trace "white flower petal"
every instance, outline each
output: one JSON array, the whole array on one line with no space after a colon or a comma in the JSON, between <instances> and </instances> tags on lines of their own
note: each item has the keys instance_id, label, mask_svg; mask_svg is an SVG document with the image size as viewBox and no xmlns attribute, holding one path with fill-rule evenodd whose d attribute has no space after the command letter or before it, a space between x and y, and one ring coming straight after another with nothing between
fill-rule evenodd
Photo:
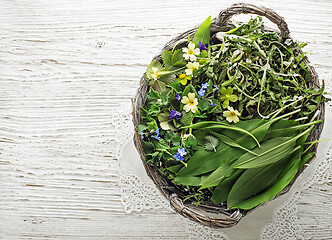
<instances>
[{"instance_id":1,"label":"white flower petal","mask_svg":"<svg viewBox=\"0 0 332 240\"><path fill-rule=\"evenodd\" d=\"M198 101L196 97L194 100L194 104L197 105L198 103Z\"/></svg>"},{"instance_id":2,"label":"white flower petal","mask_svg":"<svg viewBox=\"0 0 332 240\"><path fill-rule=\"evenodd\" d=\"M194 62L193 65L197 70L199 67L199 63L198 62Z\"/></svg>"},{"instance_id":3,"label":"white flower petal","mask_svg":"<svg viewBox=\"0 0 332 240\"><path fill-rule=\"evenodd\" d=\"M196 112L198 109L196 105L192 105L194 106L191 106L191 110L193 113L197 113Z\"/></svg>"},{"instance_id":4,"label":"white flower petal","mask_svg":"<svg viewBox=\"0 0 332 240\"><path fill-rule=\"evenodd\" d=\"M188 49L193 50L195 49L195 44L192 42L191 41L188 45Z\"/></svg>"},{"instance_id":5,"label":"white flower petal","mask_svg":"<svg viewBox=\"0 0 332 240\"><path fill-rule=\"evenodd\" d=\"M227 109L230 111L234 111L233 107L228 106Z\"/></svg>"},{"instance_id":6,"label":"white flower petal","mask_svg":"<svg viewBox=\"0 0 332 240\"><path fill-rule=\"evenodd\" d=\"M184 55L183 53L183 57L187 60L189 59L190 55L185 53Z\"/></svg>"},{"instance_id":7,"label":"white flower petal","mask_svg":"<svg viewBox=\"0 0 332 240\"><path fill-rule=\"evenodd\" d=\"M193 64L194 63L191 62L187 63L186 67L189 69L192 69L193 65ZM189 56L189 55L188 54L188 56Z\"/></svg>"},{"instance_id":8,"label":"white flower petal","mask_svg":"<svg viewBox=\"0 0 332 240\"><path fill-rule=\"evenodd\" d=\"M189 98L187 96L183 96L181 101L183 104L187 104L189 102Z\"/></svg>"},{"instance_id":9,"label":"white flower petal","mask_svg":"<svg viewBox=\"0 0 332 240\"><path fill-rule=\"evenodd\" d=\"M192 70L188 69L185 70L186 75L192 75Z\"/></svg>"},{"instance_id":10,"label":"white flower petal","mask_svg":"<svg viewBox=\"0 0 332 240\"><path fill-rule=\"evenodd\" d=\"M232 116L230 116L225 119L227 120L230 124L233 120Z\"/></svg>"},{"instance_id":11,"label":"white flower petal","mask_svg":"<svg viewBox=\"0 0 332 240\"><path fill-rule=\"evenodd\" d=\"M234 116L233 119L234 124L235 123L239 122L239 120L238 116Z\"/></svg>"},{"instance_id":12,"label":"white flower petal","mask_svg":"<svg viewBox=\"0 0 332 240\"><path fill-rule=\"evenodd\" d=\"M189 100L194 100L195 98L195 93L188 93Z\"/></svg>"},{"instance_id":13,"label":"white flower petal","mask_svg":"<svg viewBox=\"0 0 332 240\"><path fill-rule=\"evenodd\" d=\"M187 48L182 48L182 50L184 53L188 53L189 49Z\"/></svg>"},{"instance_id":14,"label":"white flower petal","mask_svg":"<svg viewBox=\"0 0 332 240\"><path fill-rule=\"evenodd\" d=\"M200 49L198 48L197 47L194 51L195 56L196 55L199 55L200 53Z\"/></svg>"},{"instance_id":15,"label":"white flower petal","mask_svg":"<svg viewBox=\"0 0 332 240\"><path fill-rule=\"evenodd\" d=\"M190 105L188 104L184 106L183 109L187 112L191 111L190 110Z\"/></svg>"},{"instance_id":16,"label":"white flower petal","mask_svg":"<svg viewBox=\"0 0 332 240\"><path fill-rule=\"evenodd\" d=\"M190 60L192 61L196 61L196 56L194 55L190 55Z\"/></svg>"}]
</instances>

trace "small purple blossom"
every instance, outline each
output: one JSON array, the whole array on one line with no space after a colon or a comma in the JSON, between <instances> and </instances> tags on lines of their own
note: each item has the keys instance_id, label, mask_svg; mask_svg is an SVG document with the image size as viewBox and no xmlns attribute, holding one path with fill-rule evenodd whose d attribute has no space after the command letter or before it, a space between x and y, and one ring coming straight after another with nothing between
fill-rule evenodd
<instances>
[{"instance_id":1,"label":"small purple blossom","mask_svg":"<svg viewBox=\"0 0 332 240\"><path fill-rule=\"evenodd\" d=\"M205 95L205 91L202 87L199 92L198 90L199 97L203 97Z\"/></svg>"},{"instance_id":2,"label":"small purple blossom","mask_svg":"<svg viewBox=\"0 0 332 240\"><path fill-rule=\"evenodd\" d=\"M200 46L199 47L200 50L207 50L208 46L208 44L205 44L205 45L200 42L199 43Z\"/></svg>"},{"instance_id":3,"label":"small purple blossom","mask_svg":"<svg viewBox=\"0 0 332 240\"><path fill-rule=\"evenodd\" d=\"M140 132L141 139L144 139L144 134L142 129Z\"/></svg>"},{"instance_id":4,"label":"small purple blossom","mask_svg":"<svg viewBox=\"0 0 332 240\"><path fill-rule=\"evenodd\" d=\"M182 113L180 112L174 111L176 110L171 110L170 114L168 118L169 119L171 119L175 117L177 120L181 119L182 115Z\"/></svg>"},{"instance_id":5,"label":"small purple blossom","mask_svg":"<svg viewBox=\"0 0 332 240\"><path fill-rule=\"evenodd\" d=\"M202 89L207 89L207 88L209 85L207 81L206 83L204 83L200 86L202 86Z\"/></svg>"},{"instance_id":6,"label":"small purple blossom","mask_svg":"<svg viewBox=\"0 0 332 240\"><path fill-rule=\"evenodd\" d=\"M177 93L175 93L175 99L178 101L182 100L181 99L181 95Z\"/></svg>"}]
</instances>

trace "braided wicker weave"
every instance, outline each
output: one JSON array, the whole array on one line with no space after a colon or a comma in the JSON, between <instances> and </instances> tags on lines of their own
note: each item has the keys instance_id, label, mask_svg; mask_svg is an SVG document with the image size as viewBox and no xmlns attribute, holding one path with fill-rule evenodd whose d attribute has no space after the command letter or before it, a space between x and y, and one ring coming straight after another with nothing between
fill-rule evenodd
<instances>
[{"instance_id":1,"label":"braided wicker weave","mask_svg":"<svg viewBox=\"0 0 332 240\"><path fill-rule=\"evenodd\" d=\"M202 204L198 206L188 203L183 203L181 199L184 195L182 191L169 181L162 178L149 164L143 164L148 175L153 181L165 198L169 200L172 208L177 212L187 218L209 227L214 228L227 228L236 225L242 218L253 210L240 210L228 209L223 205L215 205L211 203ZM242 14L255 14L266 17L272 22L277 25L280 31L279 35L284 40L289 38L289 31L286 22L274 11L265 7L242 3L238 3L233 5L227 9L221 11L218 17L211 22L211 36L221 31L224 32L230 30L232 26L229 20L233 15ZM143 75L136 95L132 103L132 108L133 122L135 127L141 122L140 113L140 108L144 106L146 98L146 94L149 89L144 75ZM166 50L170 50L177 44L178 47L182 47L179 41L188 39L188 36L193 37L198 28L196 27L185 32L173 39L165 45L162 51ZM323 122L314 127L309 136L308 141L313 141L319 139L323 126ZM144 163L144 152L141 145L139 134L135 130L134 142L142 160ZM314 69L310 66L311 76L311 87L319 88L319 81L318 76ZM317 110L317 119L321 119L324 121L325 104L321 103ZM295 180L305 167L303 167L288 186L284 190L278 194L275 198L287 192L291 187ZM155 61L161 61L161 54L159 54L152 59ZM317 147L317 143L309 150L315 151ZM310 62L305 57L304 61L307 65Z\"/></svg>"}]
</instances>

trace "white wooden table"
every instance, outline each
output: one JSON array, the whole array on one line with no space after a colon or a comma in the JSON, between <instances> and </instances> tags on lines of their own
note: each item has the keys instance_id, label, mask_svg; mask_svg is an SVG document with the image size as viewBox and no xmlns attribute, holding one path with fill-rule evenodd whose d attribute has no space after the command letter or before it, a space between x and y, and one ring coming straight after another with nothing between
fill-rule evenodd
<instances>
[{"instance_id":1,"label":"white wooden table","mask_svg":"<svg viewBox=\"0 0 332 240\"><path fill-rule=\"evenodd\" d=\"M174 1L168 0L124 1L34 0L10 1L0 0L0 210L0 239L188 239L188 234L175 222L170 221L175 213L163 211L152 214L150 210L129 215L124 212L119 184L118 159L116 152L119 135L117 118L120 110L130 110L130 98L134 96L140 78L151 60L172 37L200 23L208 16L216 17L219 11L238 1ZM309 43L305 50L310 52L309 58L321 78L326 80L327 88L332 89L332 34L332 0L256 1L249 2L272 8L285 18L293 38ZM305 233L305 239L326 239L314 231ZM331 221L318 231L330 231Z\"/></svg>"}]
</instances>

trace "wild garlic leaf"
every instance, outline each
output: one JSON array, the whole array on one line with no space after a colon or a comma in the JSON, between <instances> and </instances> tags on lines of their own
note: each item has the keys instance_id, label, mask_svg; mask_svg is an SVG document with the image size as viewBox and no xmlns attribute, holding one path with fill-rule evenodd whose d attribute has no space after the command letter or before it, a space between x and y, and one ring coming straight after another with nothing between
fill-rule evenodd
<instances>
[{"instance_id":1,"label":"wild garlic leaf","mask_svg":"<svg viewBox=\"0 0 332 240\"><path fill-rule=\"evenodd\" d=\"M195 42L196 47L199 47L199 42L204 45L205 44L209 44L210 36L210 30L211 20L211 16L209 16L200 26L196 32L194 37L193 40L194 44Z\"/></svg>"},{"instance_id":2,"label":"wild garlic leaf","mask_svg":"<svg viewBox=\"0 0 332 240\"><path fill-rule=\"evenodd\" d=\"M218 147L220 142L219 142L218 138L215 137L211 135L207 135L205 138L205 144L204 146L205 150L209 151L213 151L216 152L216 148Z\"/></svg>"}]
</instances>

